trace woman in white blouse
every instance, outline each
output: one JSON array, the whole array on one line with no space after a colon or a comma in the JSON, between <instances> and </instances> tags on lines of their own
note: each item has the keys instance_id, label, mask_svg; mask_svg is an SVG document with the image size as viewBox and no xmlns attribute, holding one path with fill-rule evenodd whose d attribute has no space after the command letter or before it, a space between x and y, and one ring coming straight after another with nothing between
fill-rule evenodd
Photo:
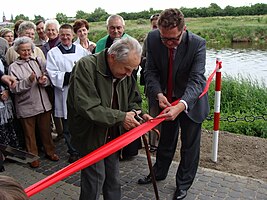
<instances>
[{"instance_id":1,"label":"woman in white blouse","mask_svg":"<svg viewBox=\"0 0 267 200\"><path fill-rule=\"evenodd\" d=\"M93 49L95 48L96 44L88 39L89 27L89 23L84 19L79 19L75 21L73 26L74 30L74 32L77 36L77 40L73 43L75 44L79 44L84 48L88 50L88 51L92 53Z\"/></svg>"}]
</instances>

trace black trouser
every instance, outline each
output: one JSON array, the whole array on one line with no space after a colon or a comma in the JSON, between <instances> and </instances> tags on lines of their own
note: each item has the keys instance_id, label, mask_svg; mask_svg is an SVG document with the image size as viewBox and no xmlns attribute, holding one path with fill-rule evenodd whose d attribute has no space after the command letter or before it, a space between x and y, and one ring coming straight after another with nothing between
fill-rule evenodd
<instances>
[{"instance_id":1,"label":"black trouser","mask_svg":"<svg viewBox=\"0 0 267 200\"><path fill-rule=\"evenodd\" d=\"M201 128L201 124L193 122L183 111L174 121L168 121L162 123L160 139L156 157L156 162L153 167L155 172L156 178L159 180L165 179L168 173L169 168L176 150L179 132L179 126L181 129L181 148L180 152L181 158L178 169L176 175L176 185L178 189L188 190L192 184L197 171L199 160L200 148Z\"/></svg>"}]
</instances>

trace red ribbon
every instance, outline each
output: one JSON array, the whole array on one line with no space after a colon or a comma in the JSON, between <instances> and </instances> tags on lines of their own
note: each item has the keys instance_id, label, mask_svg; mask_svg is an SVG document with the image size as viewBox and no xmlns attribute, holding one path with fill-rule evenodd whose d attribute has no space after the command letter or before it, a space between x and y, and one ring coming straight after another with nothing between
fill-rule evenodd
<instances>
[{"instance_id":1,"label":"red ribbon","mask_svg":"<svg viewBox=\"0 0 267 200\"><path fill-rule=\"evenodd\" d=\"M199 97L200 98L205 95L208 91L210 86L210 84L217 70L220 68L221 62L217 62L216 65L216 67L212 73L209 77L206 83L206 85L203 91Z\"/></svg>"},{"instance_id":2,"label":"red ribbon","mask_svg":"<svg viewBox=\"0 0 267 200\"><path fill-rule=\"evenodd\" d=\"M85 168L103 159L119 150L138 138L152 129L160 123L166 119L164 118L155 118L148 121L122 135L108 143L104 145L87 155L75 162L58 171L51 175L32 185L25 189L26 194L30 197L39 192L59 181L71 175L76 172ZM178 100L174 102L171 104L175 106L178 102Z\"/></svg>"}]
</instances>

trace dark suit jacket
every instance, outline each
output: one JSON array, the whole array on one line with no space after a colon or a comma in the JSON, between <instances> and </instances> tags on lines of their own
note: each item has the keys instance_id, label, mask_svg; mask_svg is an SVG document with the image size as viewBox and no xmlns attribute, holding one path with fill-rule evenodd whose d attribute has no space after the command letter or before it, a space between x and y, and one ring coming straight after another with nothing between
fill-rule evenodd
<instances>
[{"instance_id":1,"label":"dark suit jacket","mask_svg":"<svg viewBox=\"0 0 267 200\"><path fill-rule=\"evenodd\" d=\"M204 39L190 32L186 31L183 35L182 41L177 48L174 63L173 65L174 91L175 98L180 98L188 103L188 111L187 115L196 123L202 123L209 113L209 107L207 94L200 99L198 97L202 92L206 84L206 79L204 75L205 71L206 51L206 43ZM144 74L147 87L148 94L150 98L156 98L157 93L166 93L168 70L168 48L161 42L159 30L154 30L149 33L147 39L147 60Z\"/></svg>"}]
</instances>

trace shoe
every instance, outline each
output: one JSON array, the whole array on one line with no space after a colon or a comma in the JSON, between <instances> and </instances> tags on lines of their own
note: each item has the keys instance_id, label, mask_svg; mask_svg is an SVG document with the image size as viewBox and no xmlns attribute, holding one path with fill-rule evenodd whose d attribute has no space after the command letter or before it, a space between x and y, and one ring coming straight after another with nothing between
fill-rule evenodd
<instances>
[{"instance_id":1,"label":"shoe","mask_svg":"<svg viewBox=\"0 0 267 200\"><path fill-rule=\"evenodd\" d=\"M72 163L80 159L79 155L75 154L73 154L69 156L68 162L71 163Z\"/></svg>"},{"instance_id":2,"label":"shoe","mask_svg":"<svg viewBox=\"0 0 267 200\"><path fill-rule=\"evenodd\" d=\"M149 175L143 178L138 180L138 184L142 184L140 185L144 184L147 184L152 183L152 178L150 174ZM156 178L156 181L160 181L165 179L167 177L163 178Z\"/></svg>"},{"instance_id":3,"label":"shoe","mask_svg":"<svg viewBox=\"0 0 267 200\"><path fill-rule=\"evenodd\" d=\"M140 185L144 184L148 184L152 182L152 178L151 175L149 175L143 178L138 180L138 184L142 184Z\"/></svg>"},{"instance_id":4,"label":"shoe","mask_svg":"<svg viewBox=\"0 0 267 200\"><path fill-rule=\"evenodd\" d=\"M59 160L59 156L55 154L51 155L46 155L47 158L52 161L58 161Z\"/></svg>"},{"instance_id":5,"label":"shoe","mask_svg":"<svg viewBox=\"0 0 267 200\"><path fill-rule=\"evenodd\" d=\"M38 160L36 160L30 163L30 167L34 168L38 168L40 165L40 161Z\"/></svg>"},{"instance_id":6,"label":"shoe","mask_svg":"<svg viewBox=\"0 0 267 200\"><path fill-rule=\"evenodd\" d=\"M187 195L187 190L183 190L177 189L174 195L173 200L180 200L184 199Z\"/></svg>"}]
</instances>

